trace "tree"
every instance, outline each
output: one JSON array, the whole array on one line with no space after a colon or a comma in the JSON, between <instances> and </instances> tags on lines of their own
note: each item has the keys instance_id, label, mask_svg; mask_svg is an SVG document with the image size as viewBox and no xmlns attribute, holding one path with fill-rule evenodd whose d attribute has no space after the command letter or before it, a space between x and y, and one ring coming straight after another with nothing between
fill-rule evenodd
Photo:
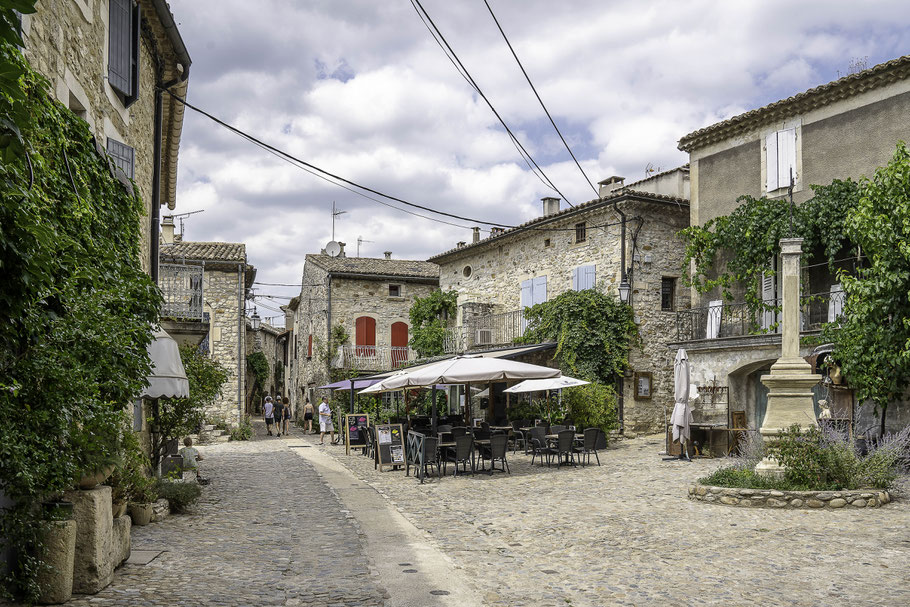
<instances>
[{"instance_id":1,"label":"tree","mask_svg":"<svg viewBox=\"0 0 910 607\"><path fill-rule=\"evenodd\" d=\"M445 292L437 290L424 298L416 298L409 312L409 316L411 324L411 337L409 344L417 353L419 357L429 357L444 354L445 330L445 320L456 313L457 299L457 293L453 290Z\"/></svg>"},{"instance_id":2,"label":"tree","mask_svg":"<svg viewBox=\"0 0 910 607\"><path fill-rule=\"evenodd\" d=\"M220 394L222 386L229 376L228 371L218 362L200 353L197 348L191 345L185 345L180 347L180 353L189 383L189 398L163 398L154 403L149 420L152 440L150 457L153 469L157 469L161 459L165 455L168 441L197 431L204 421L206 407L210 406Z\"/></svg>"},{"instance_id":3,"label":"tree","mask_svg":"<svg viewBox=\"0 0 910 607\"><path fill-rule=\"evenodd\" d=\"M872 179L863 178L859 184L860 193L858 205L847 215L846 232L849 239L860 246L868 264L853 275L841 273L840 279L847 297L840 323L827 326L826 334L835 344L833 358L840 364L849 383L856 390L859 401L871 400L879 417L883 435L888 404L905 396L910 377L910 152L904 142L900 142L890 162L876 171Z\"/></svg>"}]
</instances>

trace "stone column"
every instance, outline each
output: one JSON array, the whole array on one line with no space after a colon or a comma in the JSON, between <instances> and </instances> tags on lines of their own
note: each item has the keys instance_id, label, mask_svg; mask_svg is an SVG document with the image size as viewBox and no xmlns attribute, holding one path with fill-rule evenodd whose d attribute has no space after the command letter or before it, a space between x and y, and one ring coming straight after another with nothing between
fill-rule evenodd
<instances>
[{"instance_id":1,"label":"stone column","mask_svg":"<svg viewBox=\"0 0 910 607\"><path fill-rule=\"evenodd\" d=\"M761 380L769 389L766 413L760 432L767 444L774 441L785 428L797 423L804 427L816 424L812 388L821 380L821 376L812 373L811 366L799 355L800 309L800 263L802 238L789 238L780 240L782 263L782 356L772 365L770 374L762 376ZM767 457L755 467L757 472L768 475L782 474L783 468L772 458Z\"/></svg>"}]
</instances>

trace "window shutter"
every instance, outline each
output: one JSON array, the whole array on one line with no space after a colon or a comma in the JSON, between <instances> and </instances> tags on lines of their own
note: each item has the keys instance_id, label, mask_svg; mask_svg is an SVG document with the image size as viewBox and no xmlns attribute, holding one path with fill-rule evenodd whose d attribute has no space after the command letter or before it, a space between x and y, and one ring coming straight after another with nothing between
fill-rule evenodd
<instances>
[{"instance_id":1,"label":"window shutter","mask_svg":"<svg viewBox=\"0 0 910 607\"><path fill-rule=\"evenodd\" d=\"M532 295L534 304L542 303L547 301L547 276L542 276L533 278Z\"/></svg>"},{"instance_id":2,"label":"window shutter","mask_svg":"<svg viewBox=\"0 0 910 607\"><path fill-rule=\"evenodd\" d=\"M789 187L791 170L795 176L795 161L796 149L795 142L796 132L793 128L780 131L777 134L778 146L778 188Z\"/></svg>"},{"instance_id":3,"label":"window shutter","mask_svg":"<svg viewBox=\"0 0 910 607\"><path fill-rule=\"evenodd\" d=\"M111 86L127 96L132 96L133 41L132 30L133 17L132 0L109 0L109 54L108 58L109 66L109 81Z\"/></svg>"},{"instance_id":4,"label":"window shutter","mask_svg":"<svg viewBox=\"0 0 910 607\"><path fill-rule=\"evenodd\" d=\"M583 267L585 277L583 289L591 289L595 288L596 282L596 265L593 264Z\"/></svg>"},{"instance_id":5,"label":"window shutter","mask_svg":"<svg viewBox=\"0 0 910 607\"><path fill-rule=\"evenodd\" d=\"M134 173L135 153L134 148L118 141L108 138L107 143L107 150L108 154L113 160L116 166L120 168L128 178L134 178Z\"/></svg>"},{"instance_id":6,"label":"window shutter","mask_svg":"<svg viewBox=\"0 0 910 607\"><path fill-rule=\"evenodd\" d=\"M532 293L532 280L528 279L521 283L521 290L520 303L522 311L525 307L529 307L534 304Z\"/></svg>"},{"instance_id":7,"label":"window shutter","mask_svg":"<svg viewBox=\"0 0 910 607\"><path fill-rule=\"evenodd\" d=\"M572 268L572 289L575 291L579 291L583 289L580 285L579 275L582 267Z\"/></svg>"},{"instance_id":8,"label":"window shutter","mask_svg":"<svg viewBox=\"0 0 910 607\"><path fill-rule=\"evenodd\" d=\"M761 294L763 303L770 306L776 305L775 280L775 275L771 274L762 273L761 278ZM767 331L776 321L776 313L772 310L763 310L762 315L762 328ZM770 265L772 269L776 266L773 257L770 261Z\"/></svg>"},{"instance_id":9,"label":"window shutter","mask_svg":"<svg viewBox=\"0 0 910 607\"><path fill-rule=\"evenodd\" d=\"M766 138L766 166L767 180L766 191L770 192L779 188L778 141L777 132L769 134Z\"/></svg>"}]
</instances>

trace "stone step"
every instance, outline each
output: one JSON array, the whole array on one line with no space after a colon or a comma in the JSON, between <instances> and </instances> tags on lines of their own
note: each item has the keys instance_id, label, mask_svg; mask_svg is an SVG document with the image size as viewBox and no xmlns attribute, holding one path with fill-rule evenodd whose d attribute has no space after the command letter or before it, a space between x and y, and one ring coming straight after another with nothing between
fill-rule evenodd
<instances>
[{"instance_id":1,"label":"stone step","mask_svg":"<svg viewBox=\"0 0 910 607\"><path fill-rule=\"evenodd\" d=\"M203 431L208 432L210 432L214 430L215 428L216 427L212 424L208 424L203 426Z\"/></svg>"},{"instance_id":2,"label":"stone step","mask_svg":"<svg viewBox=\"0 0 910 607\"><path fill-rule=\"evenodd\" d=\"M219 436L215 437L209 441L208 440L209 444L216 443L222 443L229 442L230 440L230 436L226 434Z\"/></svg>"}]
</instances>

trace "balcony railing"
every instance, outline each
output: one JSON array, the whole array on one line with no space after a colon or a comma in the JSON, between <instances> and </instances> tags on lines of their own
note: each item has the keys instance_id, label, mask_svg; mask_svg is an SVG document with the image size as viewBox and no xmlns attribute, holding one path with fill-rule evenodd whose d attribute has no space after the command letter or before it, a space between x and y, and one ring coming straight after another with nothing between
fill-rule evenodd
<instances>
[{"instance_id":1,"label":"balcony railing","mask_svg":"<svg viewBox=\"0 0 910 607\"><path fill-rule=\"evenodd\" d=\"M203 320L203 293L204 273L202 265L160 264L159 269L159 284L164 300L161 312L161 317L179 320Z\"/></svg>"},{"instance_id":2,"label":"balcony railing","mask_svg":"<svg viewBox=\"0 0 910 607\"><path fill-rule=\"evenodd\" d=\"M677 311L677 341L689 341L780 333L780 300L768 300L759 310L746 303L724 303L719 301L710 306ZM800 331L815 331L841 314L844 307L846 295L842 290L824 293L801 295L800 314Z\"/></svg>"},{"instance_id":3,"label":"balcony railing","mask_svg":"<svg viewBox=\"0 0 910 607\"><path fill-rule=\"evenodd\" d=\"M392 370L403 366L416 360L416 353L408 347L343 345L340 351L340 355L336 360L336 366L346 369L377 371Z\"/></svg>"},{"instance_id":4,"label":"balcony railing","mask_svg":"<svg viewBox=\"0 0 910 607\"><path fill-rule=\"evenodd\" d=\"M527 325L522 310L498 314L475 316L471 318L463 325L446 329L446 334L444 346L446 353L457 353L475 349L513 344L519 338L523 335Z\"/></svg>"}]
</instances>

